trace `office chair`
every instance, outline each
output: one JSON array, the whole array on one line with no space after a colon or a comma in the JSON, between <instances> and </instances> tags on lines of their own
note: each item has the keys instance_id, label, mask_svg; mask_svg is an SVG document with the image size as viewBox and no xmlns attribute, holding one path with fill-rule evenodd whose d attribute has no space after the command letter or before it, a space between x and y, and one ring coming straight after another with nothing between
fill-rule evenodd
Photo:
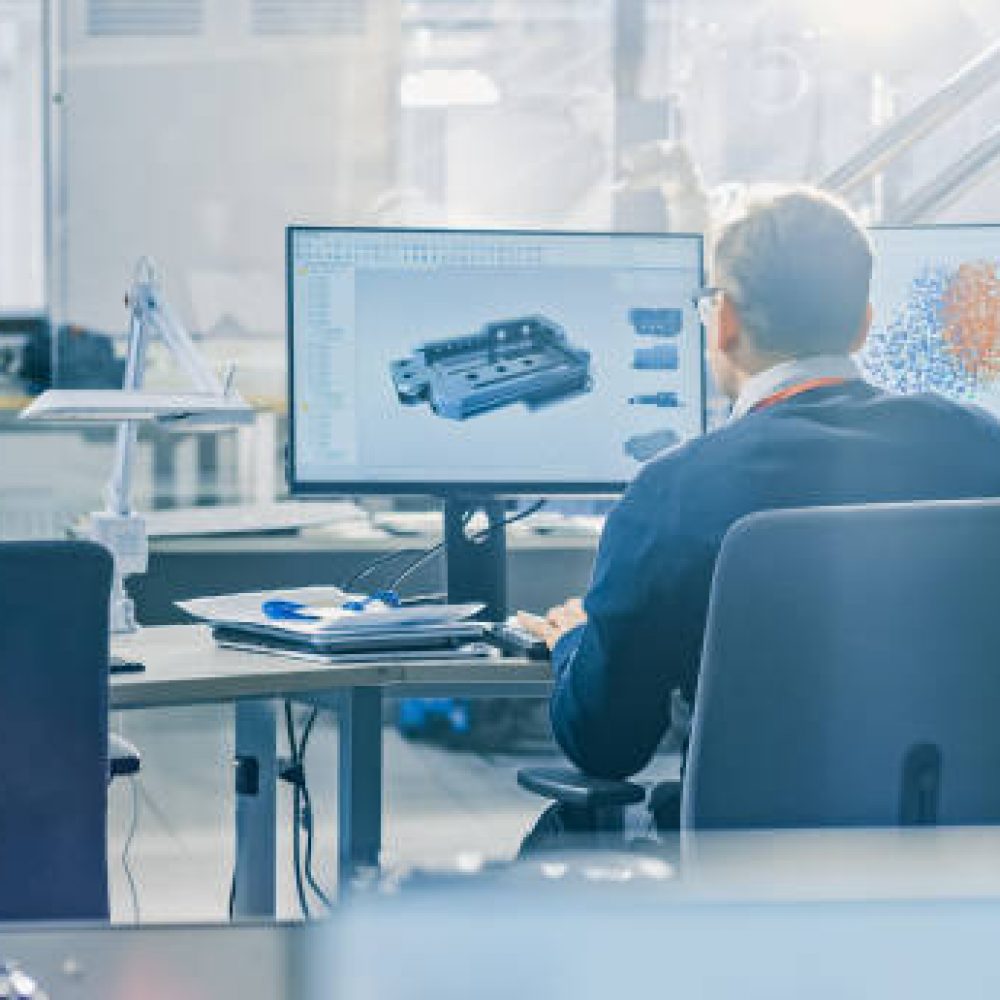
<instances>
[{"instance_id":1,"label":"office chair","mask_svg":"<svg viewBox=\"0 0 1000 1000\"><path fill-rule=\"evenodd\" d=\"M0 542L0 783L0 920L108 918L108 897L106 852L108 643L108 612L113 562L105 549L93 543L76 541L44 542Z\"/></svg>"},{"instance_id":2,"label":"office chair","mask_svg":"<svg viewBox=\"0 0 1000 1000\"><path fill-rule=\"evenodd\" d=\"M776 511L753 514L736 523L725 536L714 575L681 807L682 829L790 828L1000 823L1000 671L996 659L1000 644L1000 559L1000 500L959 500ZM636 783L595 783L573 770L548 776L529 771L518 776L522 786L565 802L568 787L594 819L615 802L609 794L636 796Z\"/></svg>"}]
</instances>

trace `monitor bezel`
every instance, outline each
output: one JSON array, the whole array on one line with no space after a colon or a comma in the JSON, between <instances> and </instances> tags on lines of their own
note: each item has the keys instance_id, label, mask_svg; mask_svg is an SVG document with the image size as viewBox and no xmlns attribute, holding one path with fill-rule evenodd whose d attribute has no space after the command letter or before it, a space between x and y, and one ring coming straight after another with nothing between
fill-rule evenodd
<instances>
[{"instance_id":1,"label":"monitor bezel","mask_svg":"<svg viewBox=\"0 0 1000 1000\"><path fill-rule=\"evenodd\" d=\"M950 230L973 229L1000 229L1000 221L990 221L986 222L926 222L904 223L879 223L871 224L865 227L866 232L892 230L900 231L913 230Z\"/></svg>"},{"instance_id":2,"label":"monitor bezel","mask_svg":"<svg viewBox=\"0 0 1000 1000\"><path fill-rule=\"evenodd\" d=\"M950 222L934 223L930 222L922 223L882 223L868 225L864 227L867 234L883 232L942 231L969 230L1000 230L1000 220L990 222ZM875 252L876 248L872 245L873 257L873 277L878 256Z\"/></svg>"},{"instance_id":3,"label":"monitor bezel","mask_svg":"<svg viewBox=\"0 0 1000 1000\"><path fill-rule=\"evenodd\" d=\"M384 233L442 235L487 235L522 237L598 237L656 239L694 239L698 248L698 266L703 284L705 276L704 234L691 232L673 233L538 229L486 229L439 227L375 226L354 226L290 224L285 231L286 346L288 438L286 452L286 478L291 496L316 498L347 495L420 495L438 497L499 495L504 496L532 495L539 496L587 495L594 496L620 494L629 484L630 480L567 481L495 480L346 480L303 481L296 478L295 439L295 411L292 270L293 238L298 232L321 232L355 234L373 234ZM708 401L708 381L705 328L698 319L699 350L701 358L701 393L700 436L706 433Z\"/></svg>"}]
</instances>

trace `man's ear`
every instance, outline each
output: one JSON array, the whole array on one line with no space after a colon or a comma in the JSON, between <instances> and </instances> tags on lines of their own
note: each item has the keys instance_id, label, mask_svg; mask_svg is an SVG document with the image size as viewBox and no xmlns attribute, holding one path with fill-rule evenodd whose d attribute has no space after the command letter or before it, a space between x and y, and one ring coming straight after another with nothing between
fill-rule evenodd
<instances>
[{"instance_id":1,"label":"man's ear","mask_svg":"<svg viewBox=\"0 0 1000 1000\"><path fill-rule=\"evenodd\" d=\"M741 338L742 324L736 308L728 294L723 292L720 297L718 321L718 350L724 354L732 354L738 346Z\"/></svg>"},{"instance_id":2,"label":"man's ear","mask_svg":"<svg viewBox=\"0 0 1000 1000\"><path fill-rule=\"evenodd\" d=\"M866 307L865 315L857 334L850 348L850 353L855 353L861 350L868 336L872 324L873 314L873 308L871 303L869 302Z\"/></svg>"}]
</instances>

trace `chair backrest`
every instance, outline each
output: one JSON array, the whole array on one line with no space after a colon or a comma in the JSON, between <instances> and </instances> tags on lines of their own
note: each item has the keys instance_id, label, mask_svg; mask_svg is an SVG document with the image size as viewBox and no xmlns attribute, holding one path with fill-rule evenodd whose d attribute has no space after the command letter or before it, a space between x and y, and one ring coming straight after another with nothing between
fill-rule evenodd
<instances>
[{"instance_id":1,"label":"chair backrest","mask_svg":"<svg viewBox=\"0 0 1000 1000\"><path fill-rule=\"evenodd\" d=\"M776 511L750 515L734 525L724 540L715 571L684 788L681 826L698 829L1000 823L1000 500L973 500Z\"/></svg>"},{"instance_id":2,"label":"chair backrest","mask_svg":"<svg viewBox=\"0 0 1000 1000\"><path fill-rule=\"evenodd\" d=\"M113 561L105 549L91 542L0 542L0 920L102 918L108 915L106 843L107 765L108 609Z\"/></svg>"}]
</instances>

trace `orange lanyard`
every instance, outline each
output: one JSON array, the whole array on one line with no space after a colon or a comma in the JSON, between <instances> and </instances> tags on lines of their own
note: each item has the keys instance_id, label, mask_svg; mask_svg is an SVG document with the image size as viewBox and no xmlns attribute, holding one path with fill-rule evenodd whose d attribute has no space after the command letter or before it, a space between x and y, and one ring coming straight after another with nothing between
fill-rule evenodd
<instances>
[{"instance_id":1,"label":"orange lanyard","mask_svg":"<svg viewBox=\"0 0 1000 1000\"><path fill-rule=\"evenodd\" d=\"M750 408L750 413L765 409L805 392L818 388L841 384L848 380L840 377L821 377L788 386L762 399Z\"/></svg>"}]
</instances>

